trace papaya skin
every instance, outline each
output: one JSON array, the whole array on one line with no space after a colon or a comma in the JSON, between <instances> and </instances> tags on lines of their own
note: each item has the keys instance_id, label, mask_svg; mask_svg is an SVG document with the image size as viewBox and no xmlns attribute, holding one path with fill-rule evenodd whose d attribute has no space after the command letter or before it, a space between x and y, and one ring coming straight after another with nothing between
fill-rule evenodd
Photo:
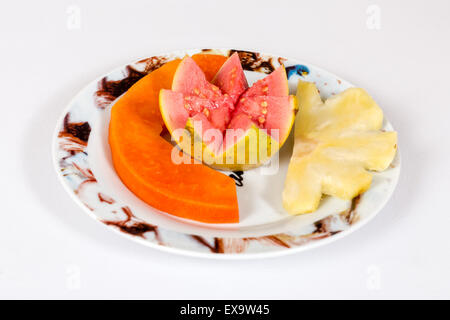
<instances>
[{"instance_id":1,"label":"papaya skin","mask_svg":"<svg viewBox=\"0 0 450 320\"><path fill-rule=\"evenodd\" d=\"M172 162L171 154L174 147L160 136L164 126L159 109L159 91L164 88L169 89L172 83L172 79L180 59L169 62L141 79L128 90L112 107L109 131L109 140L114 168L124 184L139 198L156 209L179 217L207 223L239 223L239 215L235 183L233 179L202 164L176 164ZM210 81L227 58L223 56L205 54L199 54L192 57L204 71Z\"/></svg>"}]
</instances>

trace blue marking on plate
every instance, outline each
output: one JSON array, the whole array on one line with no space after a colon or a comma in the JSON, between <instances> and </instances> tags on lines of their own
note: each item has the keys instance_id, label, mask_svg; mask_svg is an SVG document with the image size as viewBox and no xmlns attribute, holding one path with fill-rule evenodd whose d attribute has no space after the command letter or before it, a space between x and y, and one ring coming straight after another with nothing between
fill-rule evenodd
<instances>
[{"instance_id":1,"label":"blue marking on plate","mask_svg":"<svg viewBox=\"0 0 450 320\"><path fill-rule=\"evenodd\" d=\"M291 66L287 67L286 68L287 78L289 79L292 75L296 74L302 77L303 77L309 74L310 72L309 68L307 66L299 64Z\"/></svg>"}]
</instances>

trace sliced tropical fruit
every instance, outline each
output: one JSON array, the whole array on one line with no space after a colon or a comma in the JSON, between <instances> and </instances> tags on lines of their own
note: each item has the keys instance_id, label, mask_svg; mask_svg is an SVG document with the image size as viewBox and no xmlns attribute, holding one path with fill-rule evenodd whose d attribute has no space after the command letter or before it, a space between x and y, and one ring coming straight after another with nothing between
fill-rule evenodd
<instances>
[{"instance_id":1,"label":"sliced tropical fruit","mask_svg":"<svg viewBox=\"0 0 450 320\"><path fill-rule=\"evenodd\" d=\"M297 98L300 110L297 116L295 127L295 138L293 154L289 166L283 193L283 205L290 214L301 214L315 211L319 205L322 194L338 197L344 199L351 199L365 191L371 186L372 176L368 170L379 171L385 170L391 163L396 153L397 143L397 132L381 132L383 117L382 111L371 97L363 89L351 88L322 102L316 86L312 83L299 81L297 92Z\"/></svg>"},{"instance_id":2,"label":"sliced tropical fruit","mask_svg":"<svg viewBox=\"0 0 450 320\"><path fill-rule=\"evenodd\" d=\"M180 64L175 74L171 90L160 90L160 111L167 128L183 151L215 168L223 170L247 170L267 162L278 150L283 145L291 130L297 108L294 97L288 95L288 87L286 75L283 67L279 68L270 75L255 84L256 88L247 89L248 85L238 55L234 53L224 64L213 80L213 84L209 83L199 67L193 59L186 57ZM177 130L188 131L182 134ZM273 92L274 96L266 95Z\"/></svg>"},{"instance_id":3,"label":"sliced tropical fruit","mask_svg":"<svg viewBox=\"0 0 450 320\"><path fill-rule=\"evenodd\" d=\"M275 70L269 75L253 84L242 96L243 97L266 96L288 96L289 94L288 80L284 66L282 65Z\"/></svg>"},{"instance_id":4,"label":"sliced tropical fruit","mask_svg":"<svg viewBox=\"0 0 450 320\"><path fill-rule=\"evenodd\" d=\"M282 145L288 137L295 119L295 114L297 107L294 96L255 96L253 97L241 98L234 113L234 117L238 114L245 114L262 128L266 129L271 136L276 136L271 132L274 130L278 130L278 140Z\"/></svg>"},{"instance_id":5,"label":"sliced tropical fruit","mask_svg":"<svg viewBox=\"0 0 450 320\"><path fill-rule=\"evenodd\" d=\"M173 146L160 136L164 123L160 115L158 99L160 90L171 88L174 74L181 60L176 60L166 64L143 78L131 87L112 107L109 131L109 140L114 168L123 182L131 191L148 204L157 209L179 217L210 223L235 223L239 221L239 217L235 183L233 179L204 165L198 164L177 164L172 161ZM210 55L196 55L192 57L207 75L207 79L211 80L225 61L226 57Z\"/></svg>"},{"instance_id":6,"label":"sliced tropical fruit","mask_svg":"<svg viewBox=\"0 0 450 320\"><path fill-rule=\"evenodd\" d=\"M239 56L236 51L223 65L212 81L212 83L218 86L224 94L228 94L232 99L233 103L236 103L240 96L248 89L248 84L240 60Z\"/></svg>"},{"instance_id":7,"label":"sliced tropical fruit","mask_svg":"<svg viewBox=\"0 0 450 320\"><path fill-rule=\"evenodd\" d=\"M208 81L205 74L198 64L191 57L187 56L180 63L173 77L172 88L173 91L182 93L187 96L191 96L213 100L222 98L222 94L219 88Z\"/></svg>"},{"instance_id":8,"label":"sliced tropical fruit","mask_svg":"<svg viewBox=\"0 0 450 320\"><path fill-rule=\"evenodd\" d=\"M245 115L241 114L234 117L230 123L230 127L223 134L213 126L203 114L198 114L193 117L188 119L185 128L182 133L183 136L179 144L184 151L207 164L213 167L232 171L247 170L256 167L270 159L273 154L278 151L279 147L278 141L268 134L266 130L259 127ZM248 146L256 146L254 149Z\"/></svg>"}]
</instances>

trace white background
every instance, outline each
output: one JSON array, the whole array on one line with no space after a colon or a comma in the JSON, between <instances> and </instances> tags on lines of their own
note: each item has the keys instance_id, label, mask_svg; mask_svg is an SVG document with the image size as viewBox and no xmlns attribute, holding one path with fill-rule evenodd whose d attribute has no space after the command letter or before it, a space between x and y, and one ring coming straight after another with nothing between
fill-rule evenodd
<instances>
[{"instance_id":1,"label":"white background","mask_svg":"<svg viewBox=\"0 0 450 320\"><path fill-rule=\"evenodd\" d=\"M255 298L450 298L450 107L448 95L450 88L450 1L430 1L344 0L338 1L199 1L70 1L17 1L2 1L0 8L0 86L1 90L0 225L0 298ZM219 261L177 256L147 248L118 236L91 219L72 202L59 183L52 167L50 148L55 123L67 103L86 83L118 66L156 53L192 47L228 47L247 48L298 58L324 68L368 90L381 106L399 133L399 144L403 160L401 177L398 187L389 203L371 223L349 236L330 245L299 254L266 260L244 261ZM367 28L368 5L377 5L380 10L380 30ZM67 28L71 4L81 9L80 29Z\"/></svg>"}]
</instances>

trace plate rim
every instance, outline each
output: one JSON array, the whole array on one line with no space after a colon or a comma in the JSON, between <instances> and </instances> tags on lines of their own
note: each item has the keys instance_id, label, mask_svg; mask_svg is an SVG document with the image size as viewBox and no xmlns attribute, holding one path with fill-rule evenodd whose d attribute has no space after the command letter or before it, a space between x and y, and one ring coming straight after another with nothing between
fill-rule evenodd
<instances>
[{"instance_id":1,"label":"plate rim","mask_svg":"<svg viewBox=\"0 0 450 320\"><path fill-rule=\"evenodd\" d=\"M131 66L142 60L152 57L174 54L178 52L190 52L195 51L199 53L206 49L198 48L188 48L184 49L177 49L147 56L118 66L88 82L71 98L59 116L52 137L51 144L51 153L53 166L56 174L65 191L69 194L70 198L90 217L108 229L122 236L135 242L164 252L177 254L191 257L224 260L241 260L273 258L305 251L320 247L334 242L358 230L374 219L381 211L391 199L397 187L401 173L402 159L400 149L398 146L396 156L397 160L396 167L398 171L396 178L391 186L392 190L388 197L384 198L381 202L377 203L376 209L371 211L370 215L364 219L354 222L347 228L339 232L321 239L310 241L304 244L276 250L271 250L264 252L214 252L208 251L204 252L183 248L172 247L153 242L137 236L126 233L115 227L107 225L99 219L75 193L64 179L58 163L57 148L61 125L75 102L87 88L113 73L124 69L128 66ZM353 83L343 79L332 72L310 63L302 59L293 58L262 51L245 48L231 48L220 47L207 50L234 50L259 53L273 57L281 57L286 59L304 64L313 69L324 72L331 76L344 81L351 87L356 87ZM172 230L171 231L186 235L190 234Z\"/></svg>"}]
</instances>

